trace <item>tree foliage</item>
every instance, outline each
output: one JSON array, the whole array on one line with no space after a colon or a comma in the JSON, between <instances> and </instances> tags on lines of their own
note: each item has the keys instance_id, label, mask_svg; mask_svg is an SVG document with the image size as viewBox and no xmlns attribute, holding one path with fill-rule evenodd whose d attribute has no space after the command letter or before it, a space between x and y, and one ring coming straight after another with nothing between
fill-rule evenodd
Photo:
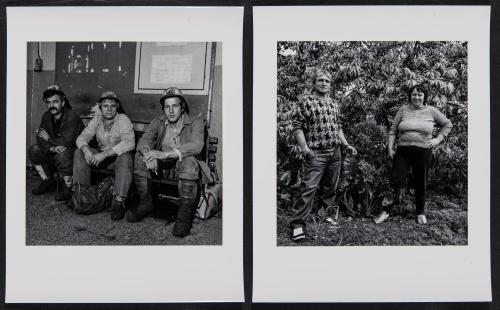
<instances>
[{"instance_id":1,"label":"tree foliage","mask_svg":"<svg viewBox=\"0 0 500 310\"><path fill-rule=\"evenodd\" d=\"M324 68L332 73L332 97L340 103L343 129L348 141L357 148L359 155L354 158L345 157L339 189L338 201L350 215L366 215L378 210L389 191L388 176L390 163L386 156L388 130L398 109L408 101L408 91L413 85L426 84L430 90L427 104L435 106L453 122L454 127L448 138L434 150L433 164L429 176L429 185L450 195L466 195L467 191L467 42L305 42L279 42L277 46L278 68L278 92L277 101L278 123L278 182L279 198L282 204L290 205L293 199L290 191L291 183L295 183L301 160L300 153L292 135L291 112L302 96L312 92L312 73L315 68Z\"/></svg>"}]
</instances>

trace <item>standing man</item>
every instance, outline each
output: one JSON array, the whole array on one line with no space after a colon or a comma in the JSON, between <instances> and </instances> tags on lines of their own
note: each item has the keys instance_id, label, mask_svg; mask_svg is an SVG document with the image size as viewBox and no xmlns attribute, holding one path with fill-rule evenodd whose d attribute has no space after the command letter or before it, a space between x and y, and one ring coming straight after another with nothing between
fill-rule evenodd
<instances>
[{"instance_id":1,"label":"standing man","mask_svg":"<svg viewBox=\"0 0 500 310\"><path fill-rule=\"evenodd\" d=\"M305 224L306 217L311 213L313 206L313 200L319 188L318 202L327 207L334 205L335 196L341 168L341 154L340 145L344 146L353 155L357 154L356 149L348 144L344 136L340 122L339 114L340 112L339 105L330 98L331 82L332 78L330 73L321 69L316 69L313 79L313 94L304 96L299 102L293 115L293 133L300 148L304 159L304 168L303 177L300 187L300 197L295 203L292 209L294 214L291 224L293 241L300 241L306 237Z\"/></svg>"},{"instance_id":2,"label":"standing man","mask_svg":"<svg viewBox=\"0 0 500 310\"><path fill-rule=\"evenodd\" d=\"M125 201L132 181L133 161L133 157L131 152L135 146L135 135L132 123L123 110L122 105L116 94L111 91L105 91L98 100L98 104L100 112L92 119L77 139L76 144L78 148L74 153L74 163L73 170L75 183L91 185L91 166L110 169L113 169L115 174L113 192L114 197L111 209L111 219L118 220L123 218L125 214ZM98 149L91 148L88 143L95 137L98 144Z\"/></svg>"},{"instance_id":3,"label":"standing man","mask_svg":"<svg viewBox=\"0 0 500 310\"><path fill-rule=\"evenodd\" d=\"M173 87L166 89L160 101L163 114L153 119L138 143L135 158L134 180L140 197L140 202L136 209L129 209L125 218L130 222L137 222L153 212L151 193L151 178L164 178L171 175L178 180L178 190L180 197L180 204L177 214L177 218L173 230L174 236L183 237L190 233L198 196L198 184L200 177L200 170L202 176L210 178L210 171L204 162L198 161L197 157L201 153L204 143L204 123L201 117L190 118L188 105L180 89Z\"/></svg>"},{"instance_id":4,"label":"standing man","mask_svg":"<svg viewBox=\"0 0 500 310\"><path fill-rule=\"evenodd\" d=\"M58 85L52 85L45 90L42 97L47 106L48 111L43 114L41 122L36 134L36 139L37 143L29 148L28 155L31 162L42 179L38 187L32 190L33 195L40 195L54 188L56 184L53 174L58 173L62 176L64 183L61 190L55 195L55 201L63 201L71 199L71 189L73 170L73 154L75 150L75 142L78 136L85 126L78 114L73 111L69 102L64 93Z\"/></svg>"}]
</instances>

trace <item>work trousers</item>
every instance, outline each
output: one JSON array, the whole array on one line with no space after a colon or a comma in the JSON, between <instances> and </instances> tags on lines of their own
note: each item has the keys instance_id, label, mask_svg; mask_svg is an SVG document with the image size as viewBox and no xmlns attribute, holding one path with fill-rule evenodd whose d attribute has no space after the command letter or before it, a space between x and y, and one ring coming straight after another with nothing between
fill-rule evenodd
<instances>
[{"instance_id":1,"label":"work trousers","mask_svg":"<svg viewBox=\"0 0 500 310\"><path fill-rule=\"evenodd\" d=\"M304 160L304 165L302 181L300 187L300 196L293 206L292 210L294 214L293 219L291 224L304 224L307 216L311 213L313 206L313 200L318 191L318 201L327 207L334 205L335 197L341 169L341 157L340 146L336 146L332 151L313 150L315 154L314 158Z\"/></svg>"},{"instance_id":2,"label":"work trousers","mask_svg":"<svg viewBox=\"0 0 500 310\"><path fill-rule=\"evenodd\" d=\"M138 151L135 156L134 165L134 177L141 199L145 195L151 195L143 191L150 191L149 187L138 185L144 183L148 179L173 179L178 180L178 191L182 202L183 201L193 201L197 195L198 183L200 171L198 160L193 156L184 157L181 161L169 159L165 160L158 160L158 168L155 174L148 170L141 154Z\"/></svg>"},{"instance_id":3,"label":"work trousers","mask_svg":"<svg viewBox=\"0 0 500 310\"><path fill-rule=\"evenodd\" d=\"M412 169L413 179L413 183L415 190L415 196L416 214L421 215L425 214L425 202L427 177L432 158L432 151L431 149L414 146L398 146L393 161L390 182L396 197L395 201L399 203L399 197L401 189L405 182L410 168ZM393 208L397 203L393 203L383 208L387 213L391 212Z\"/></svg>"},{"instance_id":4,"label":"work trousers","mask_svg":"<svg viewBox=\"0 0 500 310\"><path fill-rule=\"evenodd\" d=\"M28 151L28 155L30 160L33 165L41 165L44 169L45 173L49 176L53 173L59 173L63 176L71 176L73 173L73 155L75 148L68 148L65 152L61 153L55 153L42 151L39 146L35 144L30 147Z\"/></svg>"},{"instance_id":5,"label":"work trousers","mask_svg":"<svg viewBox=\"0 0 500 310\"><path fill-rule=\"evenodd\" d=\"M127 152L118 156L106 157L97 167L102 169L104 168L114 170L115 177L114 178L114 195L119 196L123 198L127 197L128 192L132 181L133 167L133 160L131 152ZM86 161L83 153L79 148L74 153L73 175L73 179L75 183L90 185L91 183L91 168ZM91 148L89 149L95 154L99 152L98 150Z\"/></svg>"}]
</instances>

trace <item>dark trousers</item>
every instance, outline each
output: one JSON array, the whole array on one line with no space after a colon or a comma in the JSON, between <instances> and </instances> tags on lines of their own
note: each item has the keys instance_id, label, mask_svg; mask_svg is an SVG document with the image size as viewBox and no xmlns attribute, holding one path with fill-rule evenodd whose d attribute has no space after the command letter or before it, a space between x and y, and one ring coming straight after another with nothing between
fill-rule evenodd
<instances>
[{"instance_id":1,"label":"dark trousers","mask_svg":"<svg viewBox=\"0 0 500 310\"><path fill-rule=\"evenodd\" d=\"M405 182L410 168L412 169L413 179L413 183L415 190L416 215L423 215L425 212L425 207L426 185L429 166L430 166L432 157L432 149L424 148L413 146L398 146L393 162L390 182L396 196L395 201L398 201L401 189ZM395 204L391 204L383 209L390 214Z\"/></svg>"},{"instance_id":2,"label":"dark trousers","mask_svg":"<svg viewBox=\"0 0 500 310\"><path fill-rule=\"evenodd\" d=\"M32 145L28 151L28 155L30 160L33 165L41 165L44 169L45 173L50 177L54 173L59 173L63 176L73 176L73 154L76 148L68 148L65 152L61 153L57 153L47 152L42 151L38 145Z\"/></svg>"},{"instance_id":3,"label":"dark trousers","mask_svg":"<svg viewBox=\"0 0 500 310\"><path fill-rule=\"evenodd\" d=\"M200 172L199 164L197 160L194 156L183 157L181 161L169 159L165 160L158 160L158 169L156 174L147 169L146 165L140 152L136 152L134 163L134 179L141 199L144 199L146 195L150 195L150 189L147 185L148 179L174 179L178 180L178 190L182 202L196 203L198 183Z\"/></svg>"},{"instance_id":4,"label":"dark trousers","mask_svg":"<svg viewBox=\"0 0 500 310\"><path fill-rule=\"evenodd\" d=\"M311 213L313 206L313 199L318 191L318 201L325 206L330 206L334 205L336 192L341 168L341 156L340 147L336 146L333 151L326 151L314 150L315 158L304 160L304 168L302 181L300 187L300 196L292 208L294 213L292 222L291 224L299 223L303 224L306 217Z\"/></svg>"}]
</instances>

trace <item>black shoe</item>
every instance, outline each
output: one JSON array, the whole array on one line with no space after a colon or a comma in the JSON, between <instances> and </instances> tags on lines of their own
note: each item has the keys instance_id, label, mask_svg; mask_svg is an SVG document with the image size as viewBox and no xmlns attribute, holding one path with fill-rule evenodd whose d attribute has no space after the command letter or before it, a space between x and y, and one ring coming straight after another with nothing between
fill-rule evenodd
<instances>
[{"instance_id":1,"label":"black shoe","mask_svg":"<svg viewBox=\"0 0 500 310\"><path fill-rule=\"evenodd\" d=\"M72 193L70 188L64 185L63 184L61 191L56 194L55 197L55 201L67 201L71 199L72 197Z\"/></svg>"},{"instance_id":2,"label":"black shoe","mask_svg":"<svg viewBox=\"0 0 500 310\"><path fill-rule=\"evenodd\" d=\"M32 194L35 195L40 195L55 189L56 185L56 182L54 178L52 177L49 178L41 181L37 188L32 190Z\"/></svg>"},{"instance_id":3,"label":"black shoe","mask_svg":"<svg viewBox=\"0 0 500 310\"><path fill-rule=\"evenodd\" d=\"M123 201L118 201L115 199L113 199L111 210L111 219L115 220L119 220L122 219L125 215L125 202Z\"/></svg>"},{"instance_id":4,"label":"black shoe","mask_svg":"<svg viewBox=\"0 0 500 310\"><path fill-rule=\"evenodd\" d=\"M188 205L183 205L182 203L178 210L177 217L177 218L173 228L173 235L179 237L184 237L190 234L190 230L192 226L193 214L192 206Z\"/></svg>"},{"instance_id":5,"label":"black shoe","mask_svg":"<svg viewBox=\"0 0 500 310\"><path fill-rule=\"evenodd\" d=\"M144 197L142 197L140 202L135 209L129 209L126 214L126 220L129 222L133 223L142 221L143 219L153 213L153 206L151 197L148 195Z\"/></svg>"}]
</instances>

